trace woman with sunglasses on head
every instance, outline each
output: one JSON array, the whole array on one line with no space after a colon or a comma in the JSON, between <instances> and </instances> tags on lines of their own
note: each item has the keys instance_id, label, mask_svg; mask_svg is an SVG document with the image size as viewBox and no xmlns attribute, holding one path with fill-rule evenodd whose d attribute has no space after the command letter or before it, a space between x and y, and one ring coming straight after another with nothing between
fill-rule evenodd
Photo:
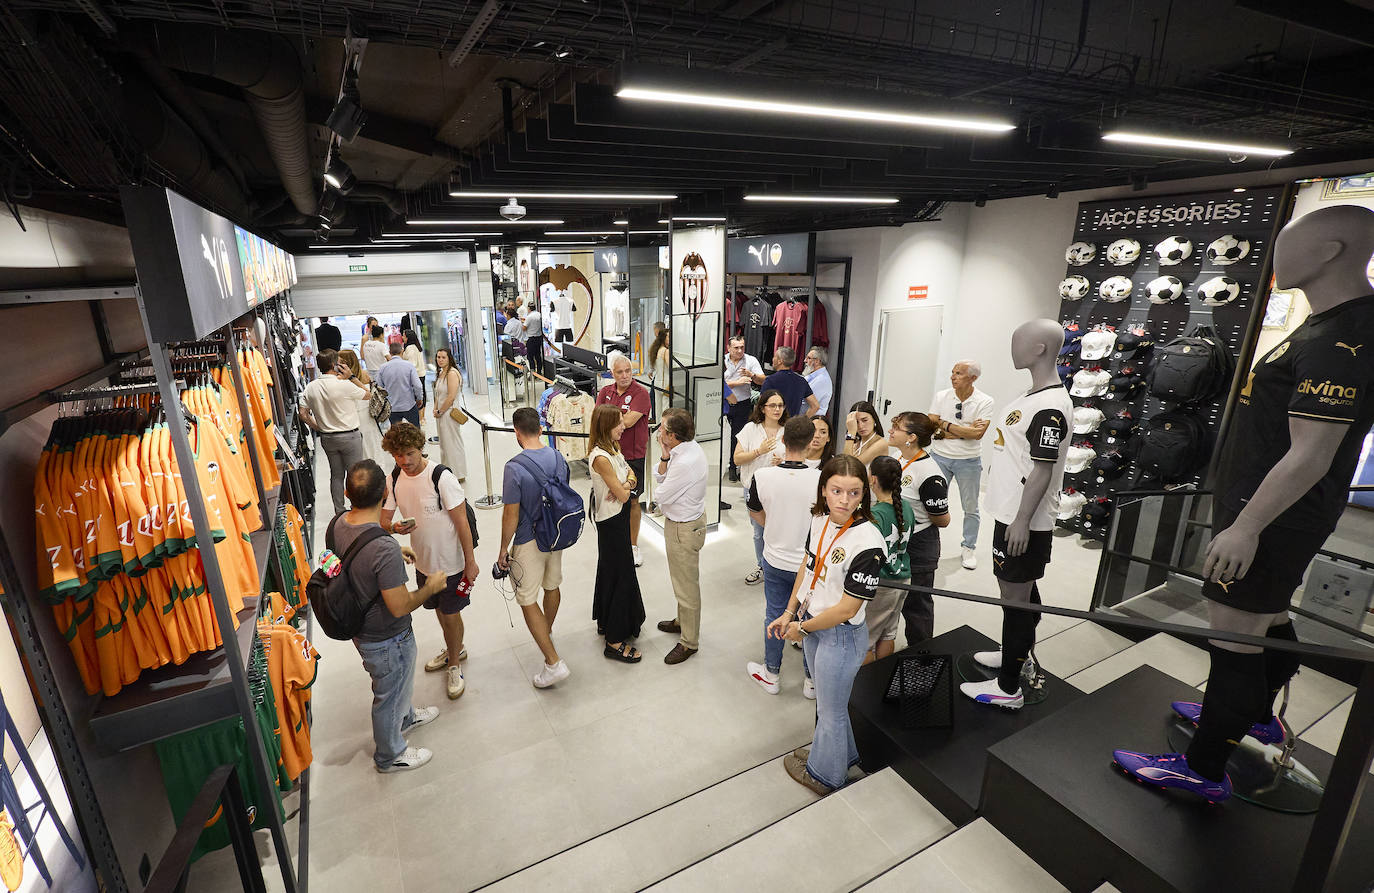
<instances>
[{"instance_id":1,"label":"woman with sunglasses on head","mask_svg":"<svg viewBox=\"0 0 1374 893\"><path fill-rule=\"evenodd\" d=\"M888 442L897 452L896 457L901 465L901 496L911 508L915 518L907 545L912 585L933 587L940 554L939 529L950 524L947 483L935 461L926 451L937 429L935 424L925 413L903 412L893 418ZM934 604L932 595L908 592L902 608L908 646L932 637Z\"/></svg>"},{"instance_id":2,"label":"woman with sunglasses on head","mask_svg":"<svg viewBox=\"0 0 1374 893\"><path fill-rule=\"evenodd\" d=\"M777 389L767 389L761 394L747 423L739 433L733 458L740 471L741 483L747 496L754 472L774 464L774 458L781 460L785 454L782 444L782 428L788 417L783 396ZM746 584L753 585L761 582L764 540L763 527L752 520L757 566L745 579Z\"/></svg>"},{"instance_id":3,"label":"woman with sunglasses on head","mask_svg":"<svg viewBox=\"0 0 1374 893\"><path fill-rule=\"evenodd\" d=\"M831 424L828 418L823 416L817 416L812 419L815 430L815 434L807 451L805 462L808 466L818 468L831 458L834 454L834 444Z\"/></svg>"},{"instance_id":4,"label":"woman with sunglasses on head","mask_svg":"<svg viewBox=\"0 0 1374 893\"><path fill-rule=\"evenodd\" d=\"M835 456L822 467L803 564L799 569L786 610L768 626L768 635L802 642L817 697L817 723L811 748L801 748L784 758L784 767L795 781L822 795L846 784L848 769L859 761L848 713L848 704L853 682L867 650L867 629L864 620L864 607L875 595L886 550L884 539L872 520L868 470L853 456Z\"/></svg>"},{"instance_id":5,"label":"woman with sunglasses on head","mask_svg":"<svg viewBox=\"0 0 1374 893\"><path fill-rule=\"evenodd\" d=\"M843 453L857 457L866 468L874 459L888 453L888 445L885 440L882 426L875 408L868 401L858 401L852 405L846 420L846 432Z\"/></svg>"}]
</instances>

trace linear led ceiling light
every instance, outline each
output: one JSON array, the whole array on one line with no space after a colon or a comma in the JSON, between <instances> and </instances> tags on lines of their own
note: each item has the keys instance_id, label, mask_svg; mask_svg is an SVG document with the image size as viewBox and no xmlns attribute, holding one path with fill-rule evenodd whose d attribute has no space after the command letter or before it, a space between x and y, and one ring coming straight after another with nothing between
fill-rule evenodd
<instances>
[{"instance_id":1,"label":"linear led ceiling light","mask_svg":"<svg viewBox=\"0 0 1374 893\"><path fill-rule=\"evenodd\" d=\"M495 219L441 219L407 220L406 225L411 226L432 226L441 225L464 226L488 226L499 225L503 226L516 225L524 226L531 225L561 225L565 222L561 219L526 219L510 220L502 218Z\"/></svg>"},{"instance_id":2,"label":"linear led ceiling light","mask_svg":"<svg viewBox=\"0 0 1374 893\"><path fill-rule=\"evenodd\" d=\"M894 197L803 195L779 194L751 194L743 196L745 201L758 202L826 203L859 204L869 205L882 204L895 204L900 200Z\"/></svg>"},{"instance_id":3,"label":"linear led ceiling light","mask_svg":"<svg viewBox=\"0 0 1374 893\"><path fill-rule=\"evenodd\" d=\"M1106 141L1172 148L1272 157L1282 157L1292 154L1292 150L1273 146L1258 146L1218 141L1163 136L1151 134L1123 131L1114 131L1103 134L1102 138Z\"/></svg>"},{"instance_id":4,"label":"linear led ceiling light","mask_svg":"<svg viewBox=\"0 0 1374 893\"><path fill-rule=\"evenodd\" d=\"M1016 125L1008 122L955 116L901 113L878 109L753 99L722 94L649 89L626 86L616 93L619 98L723 109L836 119L917 127L990 133L1000 133L1014 130Z\"/></svg>"},{"instance_id":5,"label":"linear led ceiling light","mask_svg":"<svg viewBox=\"0 0 1374 893\"><path fill-rule=\"evenodd\" d=\"M552 236L604 236L623 235L623 232L619 230L601 231L563 231L546 231L545 235Z\"/></svg>"},{"instance_id":6,"label":"linear led ceiling light","mask_svg":"<svg viewBox=\"0 0 1374 893\"><path fill-rule=\"evenodd\" d=\"M666 194L591 192L572 191L574 192L472 191L456 189L449 191L450 196L458 198L486 199L492 198L541 199L640 201L653 202L675 200L678 196L674 194Z\"/></svg>"},{"instance_id":7,"label":"linear led ceiling light","mask_svg":"<svg viewBox=\"0 0 1374 893\"><path fill-rule=\"evenodd\" d=\"M660 224L666 224L671 222L725 222L727 217L721 216L675 216L670 218L663 218L656 221Z\"/></svg>"},{"instance_id":8,"label":"linear led ceiling light","mask_svg":"<svg viewBox=\"0 0 1374 893\"><path fill-rule=\"evenodd\" d=\"M617 226L628 226L630 221L622 219L612 221L612 225Z\"/></svg>"},{"instance_id":9,"label":"linear led ceiling light","mask_svg":"<svg viewBox=\"0 0 1374 893\"><path fill-rule=\"evenodd\" d=\"M401 247L409 247L409 243L372 243L370 244L355 244L343 245L339 244L311 245L307 246L308 249L317 250L335 250L346 249L353 250L372 249L382 247L388 248Z\"/></svg>"},{"instance_id":10,"label":"linear led ceiling light","mask_svg":"<svg viewBox=\"0 0 1374 893\"><path fill-rule=\"evenodd\" d=\"M505 235L505 233L492 231L493 232L426 232L422 231L396 232L383 231L380 238L401 238L405 239L418 238L461 237L484 237Z\"/></svg>"}]
</instances>

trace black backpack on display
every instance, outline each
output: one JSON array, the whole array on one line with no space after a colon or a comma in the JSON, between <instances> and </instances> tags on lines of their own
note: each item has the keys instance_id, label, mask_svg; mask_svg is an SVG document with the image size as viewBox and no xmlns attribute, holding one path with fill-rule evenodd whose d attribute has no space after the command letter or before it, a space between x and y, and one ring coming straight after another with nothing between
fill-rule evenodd
<instances>
[{"instance_id":1,"label":"black backpack on display","mask_svg":"<svg viewBox=\"0 0 1374 893\"><path fill-rule=\"evenodd\" d=\"M361 531L341 558L341 566L337 575L329 577L323 568L315 569L306 586L307 599L315 619L328 637L345 641L353 639L361 630L366 614L381 597L380 589L367 601L354 589L349 572L351 562L366 544L389 534L378 525ZM326 545L332 547L336 517L331 521L326 533Z\"/></svg>"},{"instance_id":2,"label":"black backpack on display","mask_svg":"<svg viewBox=\"0 0 1374 893\"><path fill-rule=\"evenodd\" d=\"M474 549L478 546L478 531L475 513L470 499L465 497L464 504L469 525ZM442 497L439 490L439 479L445 471L451 471L447 467L441 464L434 464L431 476L432 482L440 507L442 508ZM398 466L393 468L391 476L392 491L394 495L401 470Z\"/></svg>"},{"instance_id":3,"label":"black backpack on display","mask_svg":"<svg viewBox=\"0 0 1374 893\"><path fill-rule=\"evenodd\" d=\"M1145 420L1134 437L1133 448L1138 471L1135 484L1150 481L1166 486L1183 482L1204 467L1211 456L1212 438L1203 419L1193 412L1177 409L1159 413Z\"/></svg>"},{"instance_id":4,"label":"black backpack on display","mask_svg":"<svg viewBox=\"0 0 1374 893\"><path fill-rule=\"evenodd\" d=\"M1219 336L1208 326L1198 326L1190 335L1174 339L1156 349L1147 380L1150 394L1163 400L1187 405L1208 402L1228 390L1236 363L1229 350Z\"/></svg>"}]
</instances>

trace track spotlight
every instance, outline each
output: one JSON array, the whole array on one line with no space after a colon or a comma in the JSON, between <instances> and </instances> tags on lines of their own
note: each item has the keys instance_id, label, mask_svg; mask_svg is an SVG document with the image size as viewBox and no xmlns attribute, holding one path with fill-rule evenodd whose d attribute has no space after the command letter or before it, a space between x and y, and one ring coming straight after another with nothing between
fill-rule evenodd
<instances>
[{"instance_id":1,"label":"track spotlight","mask_svg":"<svg viewBox=\"0 0 1374 893\"><path fill-rule=\"evenodd\" d=\"M1050 186L1045 196L1050 199L1057 199L1060 194L1060 185L1056 183Z\"/></svg>"},{"instance_id":2,"label":"track spotlight","mask_svg":"<svg viewBox=\"0 0 1374 893\"><path fill-rule=\"evenodd\" d=\"M974 206L981 208L986 206L989 197L985 194L980 194L976 196Z\"/></svg>"},{"instance_id":3,"label":"track spotlight","mask_svg":"<svg viewBox=\"0 0 1374 893\"><path fill-rule=\"evenodd\" d=\"M336 189L345 194L349 193L356 184L356 179L349 166L340 159L336 158L331 163L324 175L324 180Z\"/></svg>"},{"instance_id":4,"label":"track spotlight","mask_svg":"<svg viewBox=\"0 0 1374 893\"><path fill-rule=\"evenodd\" d=\"M366 123L367 116L360 106L360 101L355 79L350 79L345 85L337 102L326 121L326 126L337 135L345 143L350 142L355 138Z\"/></svg>"},{"instance_id":5,"label":"track spotlight","mask_svg":"<svg viewBox=\"0 0 1374 893\"><path fill-rule=\"evenodd\" d=\"M1142 191L1147 188L1149 182L1147 174L1142 173L1131 174L1131 185L1132 191Z\"/></svg>"}]
</instances>

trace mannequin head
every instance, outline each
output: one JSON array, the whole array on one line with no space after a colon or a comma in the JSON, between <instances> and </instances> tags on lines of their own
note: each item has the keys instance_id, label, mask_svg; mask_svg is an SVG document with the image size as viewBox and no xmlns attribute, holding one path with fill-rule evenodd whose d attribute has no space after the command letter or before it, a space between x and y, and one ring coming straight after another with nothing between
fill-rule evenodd
<instances>
[{"instance_id":1,"label":"mannequin head","mask_svg":"<svg viewBox=\"0 0 1374 893\"><path fill-rule=\"evenodd\" d=\"M1011 341L1011 358L1015 369L1034 369L1039 365L1047 365L1053 367L1064 341L1063 327L1055 319L1039 318L1024 323L1014 331Z\"/></svg>"},{"instance_id":2,"label":"mannequin head","mask_svg":"<svg viewBox=\"0 0 1374 893\"><path fill-rule=\"evenodd\" d=\"M1365 272L1374 253L1374 211L1357 205L1338 205L1319 209L1294 220L1282 229L1275 242L1274 269L1277 288L1302 288L1315 313L1373 291Z\"/></svg>"}]
</instances>

